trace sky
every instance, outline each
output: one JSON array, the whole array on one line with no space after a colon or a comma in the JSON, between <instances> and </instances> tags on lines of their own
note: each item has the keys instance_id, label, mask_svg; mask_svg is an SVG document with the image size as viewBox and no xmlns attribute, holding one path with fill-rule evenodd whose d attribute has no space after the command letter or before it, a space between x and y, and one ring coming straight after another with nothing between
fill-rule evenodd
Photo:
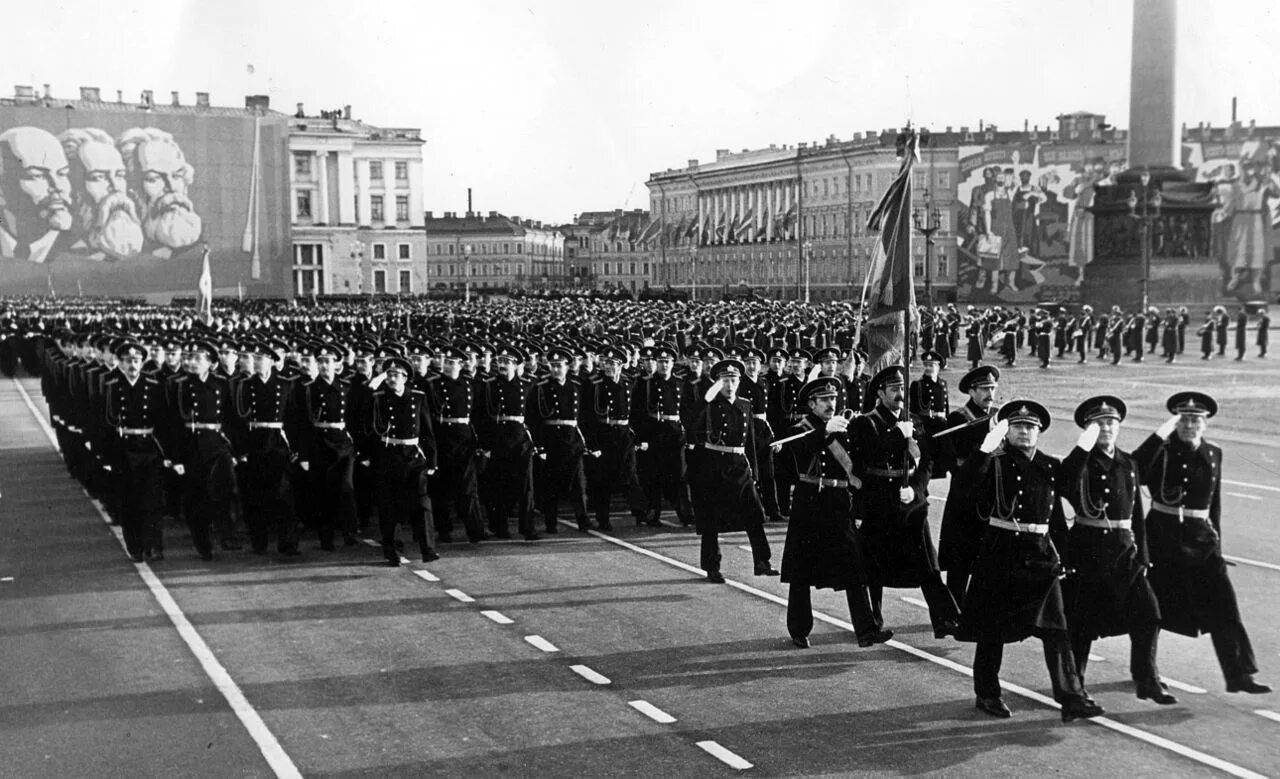
<instances>
[{"instance_id":1,"label":"sky","mask_svg":"<svg viewBox=\"0 0 1280 779\"><path fill-rule=\"evenodd\" d=\"M309 114L351 103L354 116L375 125L422 129L426 210L466 211L466 188L472 187L474 208L560 224L582 211L647 208L649 174L715 158L715 152L817 141L912 124L928 127L1052 125L1060 113L1089 110L1127 128L1132 11L1127 0L894 0L731 0L636 0L416 1L260 0L48 0L8 4L4 18L11 32L0 57L0 93L16 84L51 85L54 97L76 97L80 86L98 86L106 97L121 89L129 101L148 88L164 103L175 89L186 104L204 90L216 105L243 105L244 94L269 94L273 109L291 113L301 101ZM1232 97L1238 97L1240 120L1280 126L1280 5L1269 0L1179 1L1177 117L1187 124L1230 122Z\"/></svg>"}]
</instances>

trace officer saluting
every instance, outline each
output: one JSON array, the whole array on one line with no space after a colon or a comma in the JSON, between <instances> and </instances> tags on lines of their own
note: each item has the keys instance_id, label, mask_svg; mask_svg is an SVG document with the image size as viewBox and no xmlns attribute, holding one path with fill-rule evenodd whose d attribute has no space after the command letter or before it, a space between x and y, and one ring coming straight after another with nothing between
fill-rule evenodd
<instances>
[{"instance_id":1,"label":"officer saluting","mask_svg":"<svg viewBox=\"0 0 1280 779\"><path fill-rule=\"evenodd\" d=\"M1225 678L1227 692L1268 693L1272 688L1253 679L1258 667L1242 620L1221 548L1221 489L1222 449L1204 440L1207 419L1215 415L1219 406L1211 396L1193 390L1170 395L1165 406L1174 415L1134 451L1143 483L1149 488L1153 506L1147 520L1147 545L1151 563L1149 577L1160 604L1163 628L1192 638L1208 631Z\"/></svg>"}]
</instances>

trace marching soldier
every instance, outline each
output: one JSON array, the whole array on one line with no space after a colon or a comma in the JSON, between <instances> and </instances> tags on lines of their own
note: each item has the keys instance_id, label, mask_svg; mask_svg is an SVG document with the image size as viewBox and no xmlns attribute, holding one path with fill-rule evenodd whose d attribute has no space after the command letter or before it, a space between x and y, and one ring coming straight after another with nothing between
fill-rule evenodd
<instances>
[{"instance_id":1,"label":"marching soldier","mask_svg":"<svg viewBox=\"0 0 1280 779\"><path fill-rule=\"evenodd\" d=\"M673 346L662 344L654 347L655 373L637 386L632 409L633 427L639 435L639 449L647 451L649 465L643 486L650 524L658 525L664 497L673 505L682 525L693 524L693 514L686 475L685 445L686 440L681 413L687 406L688 387L672 374L676 354Z\"/></svg>"},{"instance_id":2,"label":"marching soldier","mask_svg":"<svg viewBox=\"0 0 1280 779\"><path fill-rule=\"evenodd\" d=\"M774 430L784 430L805 417L806 411L798 402L799 391L805 383L806 364L812 355L802 348L794 348L788 352L785 374L774 385L767 419ZM775 462L775 477L776 497L780 516L787 517L790 513L791 494L797 475L791 468L791 461L785 458Z\"/></svg>"},{"instance_id":3,"label":"marching soldier","mask_svg":"<svg viewBox=\"0 0 1280 779\"><path fill-rule=\"evenodd\" d=\"M297 527L292 488L288 476L292 453L284 427L290 412L288 405L294 395L292 382L279 376L274 369L274 355L269 345L261 342L248 342L243 349L253 357L255 374L233 384L234 406L237 418L237 451L244 466L243 505L253 551L260 555L267 551L269 529L275 529L278 552L287 556L299 555Z\"/></svg>"},{"instance_id":4,"label":"marching soldier","mask_svg":"<svg viewBox=\"0 0 1280 779\"><path fill-rule=\"evenodd\" d=\"M537 540L539 536L535 529L532 514L533 495L532 474L533 441L526 425L525 413L532 380L518 375L518 369L528 358L517 346L505 345L495 349L495 373L481 384L481 414L477 425L482 461L488 462L480 476L490 532L499 538L511 538L508 518L512 512L516 513L518 532L527 540Z\"/></svg>"},{"instance_id":5,"label":"marching soldier","mask_svg":"<svg viewBox=\"0 0 1280 779\"><path fill-rule=\"evenodd\" d=\"M590 381L591 423L583 428L589 448L596 460L596 467L589 485L590 508L594 511L597 525L603 530L612 530L609 509L612 495L621 492L627 496L629 509L639 524L645 516L643 498L636 475L634 434L631 428L631 413L633 385L622 376L622 367L627 357L618 347L608 346L601 353L603 375Z\"/></svg>"},{"instance_id":6,"label":"marching soldier","mask_svg":"<svg viewBox=\"0 0 1280 779\"><path fill-rule=\"evenodd\" d=\"M922 353L923 376L911 382L908 403L909 413L921 417L926 433L931 436L945 427L945 420L950 412L949 403L949 394L947 382L939 376L941 357L936 351L928 350Z\"/></svg>"},{"instance_id":7,"label":"marching soldier","mask_svg":"<svg viewBox=\"0 0 1280 779\"><path fill-rule=\"evenodd\" d=\"M755 445L755 476L758 493L765 508L767 519L772 522L782 521L777 502L774 459L771 445L774 438L774 432L768 420L768 382L760 373L766 353L754 347L743 349L742 359L744 368L744 374L739 384L738 395L752 403L753 437Z\"/></svg>"},{"instance_id":8,"label":"marching soldier","mask_svg":"<svg viewBox=\"0 0 1280 779\"><path fill-rule=\"evenodd\" d=\"M572 356L569 350L553 346L546 352L551 375L534 384L528 398L526 415L541 465L535 468L535 497L549 533L558 533L558 504L562 497L568 499L580 531L587 532L592 528L586 511L585 484L582 459L586 448L581 428L584 390L579 380L568 376L568 366Z\"/></svg>"},{"instance_id":9,"label":"marching soldier","mask_svg":"<svg viewBox=\"0 0 1280 779\"><path fill-rule=\"evenodd\" d=\"M355 453L354 441L347 425L357 417L356 409L349 409L349 382L337 376L337 366L342 354L336 345L321 342L311 348L317 372L313 379L306 374L297 386L293 429L287 433L298 448L299 466L308 475L309 491L322 551L333 551L335 534L340 528L346 545L356 545L357 524L353 480Z\"/></svg>"},{"instance_id":10,"label":"marching soldier","mask_svg":"<svg viewBox=\"0 0 1280 779\"><path fill-rule=\"evenodd\" d=\"M452 513L456 513L464 528L469 542L476 543L486 538L479 509L476 463L477 441L471 418L475 404L476 382L469 376L463 374L463 366L470 359L467 352L459 346L450 346L444 350L442 372L426 382L426 395L433 418L434 443L438 451L438 468L430 481L435 529L441 542L450 543L453 524Z\"/></svg>"},{"instance_id":11,"label":"marching soldier","mask_svg":"<svg viewBox=\"0 0 1280 779\"><path fill-rule=\"evenodd\" d=\"M1111 364L1115 365L1119 363L1124 353L1124 340L1127 329L1127 319L1118 305L1113 307L1113 312L1109 319L1106 334L1107 347L1111 355Z\"/></svg>"}]
</instances>

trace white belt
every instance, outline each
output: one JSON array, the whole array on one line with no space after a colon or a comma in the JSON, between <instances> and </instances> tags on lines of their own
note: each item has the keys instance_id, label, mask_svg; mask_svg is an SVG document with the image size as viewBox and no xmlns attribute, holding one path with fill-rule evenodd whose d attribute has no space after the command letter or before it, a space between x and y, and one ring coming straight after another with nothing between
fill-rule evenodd
<instances>
[{"instance_id":1,"label":"white belt","mask_svg":"<svg viewBox=\"0 0 1280 779\"><path fill-rule=\"evenodd\" d=\"M345 422L314 422L313 426L320 429L345 430Z\"/></svg>"},{"instance_id":2,"label":"white belt","mask_svg":"<svg viewBox=\"0 0 1280 779\"><path fill-rule=\"evenodd\" d=\"M603 423L607 425L623 427L630 424L629 420L621 419L603 419Z\"/></svg>"},{"instance_id":3,"label":"white belt","mask_svg":"<svg viewBox=\"0 0 1280 779\"><path fill-rule=\"evenodd\" d=\"M544 424L562 426L576 427L578 423L577 420L555 419L547 419L543 420Z\"/></svg>"},{"instance_id":4,"label":"white belt","mask_svg":"<svg viewBox=\"0 0 1280 779\"><path fill-rule=\"evenodd\" d=\"M118 434L122 436L146 436L154 434L154 428L131 428L119 427L117 430Z\"/></svg>"},{"instance_id":5,"label":"white belt","mask_svg":"<svg viewBox=\"0 0 1280 779\"><path fill-rule=\"evenodd\" d=\"M442 417L438 421L442 424L470 424L470 420L469 417L456 417L452 418Z\"/></svg>"},{"instance_id":6,"label":"white belt","mask_svg":"<svg viewBox=\"0 0 1280 779\"><path fill-rule=\"evenodd\" d=\"M220 431L222 428L221 424L217 423L188 423L187 427L193 432L200 430L213 431Z\"/></svg>"},{"instance_id":7,"label":"white belt","mask_svg":"<svg viewBox=\"0 0 1280 779\"><path fill-rule=\"evenodd\" d=\"M502 423L519 423L523 424L526 418L522 415L514 416L508 416L500 415L496 417L497 422Z\"/></svg>"},{"instance_id":8,"label":"white belt","mask_svg":"<svg viewBox=\"0 0 1280 779\"><path fill-rule=\"evenodd\" d=\"M283 430L283 422L262 422L252 421L248 423L249 429L272 429Z\"/></svg>"},{"instance_id":9,"label":"white belt","mask_svg":"<svg viewBox=\"0 0 1280 779\"><path fill-rule=\"evenodd\" d=\"M704 446L707 450L725 453L744 455L745 453L745 447L739 446L726 446L710 443L705 443Z\"/></svg>"},{"instance_id":10,"label":"white belt","mask_svg":"<svg viewBox=\"0 0 1280 779\"><path fill-rule=\"evenodd\" d=\"M1208 509L1191 509L1178 506L1171 506L1153 501L1152 504L1152 510L1179 517L1180 518L1191 518L1208 519L1210 514Z\"/></svg>"},{"instance_id":11,"label":"white belt","mask_svg":"<svg viewBox=\"0 0 1280 779\"><path fill-rule=\"evenodd\" d=\"M417 437L405 439L399 439L387 437L383 437L380 439L383 444L401 446L418 446L419 442L419 438Z\"/></svg>"},{"instance_id":12,"label":"white belt","mask_svg":"<svg viewBox=\"0 0 1280 779\"><path fill-rule=\"evenodd\" d=\"M650 417L659 421L676 422L680 422L682 418L678 415L668 415L652 413L651 412Z\"/></svg>"},{"instance_id":13,"label":"white belt","mask_svg":"<svg viewBox=\"0 0 1280 779\"><path fill-rule=\"evenodd\" d=\"M1048 523L1019 523L990 517L987 521L990 526L1010 531L1021 533L1030 533L1042 535L1047 534L1049 527Z\"/></svg>"},{"instance_id":14,"label":"white belt","mask_svg":"<svg viewBox=\"0 0 1280 779\"><path fill-rule=\"evenodd\" d=\"M1104 518L1094 519L1080 516L1076 516L1075 521L1076 524L1094 528L1107 529L1119 529L1132 530L1132 519L1112 520Z\"/></svg>"},{"instance_id":15,"label":"white belt","mask_svg":"<svg viewBox=\"0 0 1280 779\"><path fill-rule=\"evenodd\" d=\"M752 416L753 418L758 420L767 421L767 414L762 413L756 414L753 413Z\"/></svg>"}]
</instances>

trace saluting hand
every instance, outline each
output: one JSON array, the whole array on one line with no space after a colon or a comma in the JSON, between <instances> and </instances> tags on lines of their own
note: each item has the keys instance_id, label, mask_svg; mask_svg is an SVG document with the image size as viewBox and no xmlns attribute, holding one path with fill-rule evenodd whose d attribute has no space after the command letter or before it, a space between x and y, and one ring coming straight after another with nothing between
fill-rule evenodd
<instances>
[{"instance_id":1,"label":"saluting hand","mask_svg":"<svg viewBox=\"0 0 1280 779\"><path fill-rule=\"evenodd\" d=\"M1087 452L1093 449L1098 439L1100 431L1100 426L1096 423L1091 423L1084 428L1077 441L1077 447Z\"/></svg>"},{"instance_id":2,"label":"saluting hand","mask_svg":"<svg viewBox=\"0 0 1280 779\"><path fill-rule=\"evenodd\" d=\"M1156 434L1160 439L1168 438L1173 432L1180 419L1180 415L1173 415L1156 430Z\"/></svg>"},{"instance_id":3,"label":"saluting hand","mask_svg":"<svg viewBox=\"0 0 1280 779\"><path fill-rule=\"evenodd\" d=\"M991 454L1001 445L1009 428L1009 424L1007 420L1000 420L986 435L979 448L984 454Z\"/></svg>"}]
</instances>

